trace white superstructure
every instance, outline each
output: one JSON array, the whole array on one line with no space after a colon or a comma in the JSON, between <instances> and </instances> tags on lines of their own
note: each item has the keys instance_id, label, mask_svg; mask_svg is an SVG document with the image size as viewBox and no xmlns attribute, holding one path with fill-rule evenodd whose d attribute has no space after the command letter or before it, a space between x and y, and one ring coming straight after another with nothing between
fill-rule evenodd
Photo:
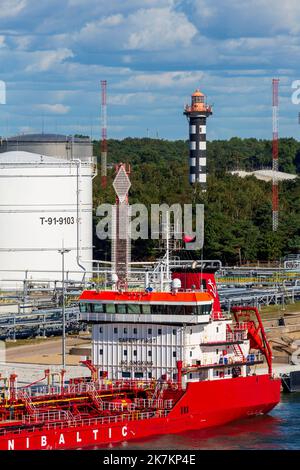
<instances>
[{"instance_id":1,"label":"white superstructure","mask_svg":"<svg viewBox=\"0 0 300 470\"><path fill-rule=\"evenodd\" d=\"M0 282L2 288L8 287L12 288L20 286L19 280L24 278L36 280L57 280L61 279L62 256L58 251L63 246L71 252L65 254L65 269L68 273L68 278L76 280L82 279L85 269L91 272L91 263L82 260L92 260L92 179L95 174L95 167L93 159L82 162L78 159L67 160L21 151L13 151L0 154Z\"/></svg>"},{"instance_id":2,"label":"white superstructure","mask_svg":"<svg viewBox=\"0 0 300 470\"><path fill-rule=\"evenodd\" d=\"M92 324L92 361L101 374L107 375L111 379L139 379L166 378L177 381L178 361L182 362L185 380L193 381L231 377L236 373L235 367L241 365L238 374L246 375L250 345L247 336L247 324L233 324L232 320L224 317L214 318L212 311L212 301L206 294L198 292L192 303L193 293L186 293L187 299L184 303L177 293L166 294L165 300L159 302L153 299L153 294L145 294L144 303L138 296L134 298L130 293L116 293L113 301L112 295L101 292L97 301L97 293L90 292L91 299L81 299L80 305L83 319ZM108 300L104 300L106 295Z\"/></svg>"}]
</instances>

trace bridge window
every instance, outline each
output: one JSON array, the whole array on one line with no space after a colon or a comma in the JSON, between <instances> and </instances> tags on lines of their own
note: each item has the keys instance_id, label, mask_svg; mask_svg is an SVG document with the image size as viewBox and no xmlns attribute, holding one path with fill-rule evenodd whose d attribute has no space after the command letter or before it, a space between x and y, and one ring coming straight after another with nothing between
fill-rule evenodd
<instances>
[{"instance_id":1,"label":"bridge window","mask_svg":"<svg viewBox=\"0 0 300 470\"><path fill-rule=\"evenodd\" d=\"M127 312L127 306L125 305L118 304L114 307L116 307L116 313L121 314L126 314Z\"/></svg>"},{"instance_id":2,"label":"bridge window","mask_svg":"<svg viewBox=\"0 0 300 470\"><path fill-rule=\"evenodd\" d=\"M87 313L91 312L91 304L89 303L79 303L80 312L83 313Z\"/></svg>"},{"instance_id":3,"label":"bridge window","mask_svg":"<svg viewBox=\"0 0 300 470\"><path fill-rule=\"evenodd\" d=\"M106 313L110 313L114 314L115 312L115 305L113 304L106 304Z\"/></svg>"},{"instance_id":4,"label":"bridge window","mask_svg":"<svg viewBox=\"0 0 300 470\"><path fill-rule=\"evenodd\" d=\"M91 304L92 310L92 312L97 313L105 313L105 305L101 303L93 303L95 304Z\"/></svg>"},{"instance_id":5,"label":"bridge window","mask_svg":"<svg viewBox=\"0 0 300 470\"><path fill-rule=\"evenodd\" d=\"M153 313L152 308L150 305L142 305L141 307L143 315L144 314L149 314Z\"/></svg>"},{"instance_id":6,"label":"bridge window","mask_svg":"<svg viewBox=\"0 0 300 470\"><path fill-rule=\"evenodd\" d=\"M128 310L128 314L141 314L141 305L139 304L128 304L127 307Z\"/></svg>"},{"instance_id":7,"label":"bridge window","mask_svg":"<svg viewBox=\"0 0 300 470\"><path fill-rule=\"evenodd\" d=\"M156 305L128 304L117 304L109 303L105 304L101 303L83 303L79 303L80 313L87 313L94 312L92 313L125 314L133 314L172 315L207 315L211 313L212 306L211 304L197 305L199 306L193 305Z\"/></svg>"},{"instance_id":8,"label":"bridge window","mask_svg":"<svg viewBox=\"0 0 300 470\"><path fill-rule=\"evenodd\" d=\"M206 304L198 306L198 315L209 315L211 312L212 308L212 304Z\"/></svg>"}]
</instances>

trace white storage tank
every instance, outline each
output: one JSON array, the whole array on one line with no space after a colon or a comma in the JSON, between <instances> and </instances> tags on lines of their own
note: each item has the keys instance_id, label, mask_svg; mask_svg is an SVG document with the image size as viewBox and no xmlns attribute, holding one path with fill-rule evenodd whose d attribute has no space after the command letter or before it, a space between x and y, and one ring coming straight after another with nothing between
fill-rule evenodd
<instances>
[{"instance_id":1,"label":"white storage tank","mask_svg":"<svg viewBox=\"0 0 300 470\"><path fill-rule=\"evenodd\" d=\"M11 151L24 151L29 152L66 159L74 159L78 158L82 161L89 161L93 156L93 145L89 137L77 137L69 135L51 134L27 134L4 138L0 138L0 153Z\"/></svg>"},{"instance_id":2,"label":"white storage tank","mask_svg":"<svg viewBox=\"0 0 300 470\"><path fill-rule=\"evenodd\" d=\"M59 158L21 151L13 151L0 154L0 287L19 288L24 277L35 280L61 280L62 255L58 251L63 247L71 251L65 254L65 269L69 279L81 280L86 270L90 272L93 264L87 260L92 260L92 179L97 169L93 158L84 161Z\"/></svg>"}]
</instances>

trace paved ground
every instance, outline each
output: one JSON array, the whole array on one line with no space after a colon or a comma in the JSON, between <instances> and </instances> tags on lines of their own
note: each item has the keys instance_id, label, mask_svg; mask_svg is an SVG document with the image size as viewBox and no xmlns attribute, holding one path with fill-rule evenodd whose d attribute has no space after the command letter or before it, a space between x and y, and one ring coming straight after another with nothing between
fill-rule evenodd
<instances>
[{"instance_id":1,"label":"paved ground","mask_svg":"<svg viewBox=\"0 0 300 470\"><path fill-rule=\"evenodd\" d=\"M62 343L61 338L56 338L54 339L46 339L41 342L34 344L21 345L12 347L6 349L6 361L16 363L27 363L47 365L60 365L62 361ZM80 356L74 356L68 354L71 347L82 345L87 343L87 339L68 337L66 343L66 365L77 365L80 360Z\"/></svg>"},{"instance_id":2,"label":"paved ground","mask_svg":"<svg viewBox=\"0 0 300 470\"><path fill-rule=\"evenodd\" d=\"M59 373L62 367L56 366L50 366L44 367L40 365L31 364L9 363L0 363L0 368L2 377L7 377L13 373L18 376L17 381L18 385L29 384L39 380L44 377L44 369L50 369L51 373ZM78 377L83 376L90 377L90 373L88 369L83 366L78 365L76 366L66 366L66 380L72 377ZM57 374L55 377L55 383L59 383L59 378ZM46 384L46 380L42 380L40 384Z\"/></svg>"},{"instance_id":3,"label":"paved ground","mask_svg":"<svg viewBox=\"0 0 300 470\"><path fill-rule=\"evenodd\" d=\"M2 377L7 377L13 373L17 374L19 384L28 384L40 379L43 377L45 369L50 369L51 373L57 373L61 371L62 353L62 345L61 338L45 339L44 341L34 344L20 345L7 348L5 352L5 357L2 356L0 362L0 369ZM70 337L67 338L66 357L66 379L79 376L90 376L89 370L78 363L84 357L69 355L68 353L71 347L87 344L87 339ZM55 380L58 381L58 375Z\"/></svg>"}]
</instances>

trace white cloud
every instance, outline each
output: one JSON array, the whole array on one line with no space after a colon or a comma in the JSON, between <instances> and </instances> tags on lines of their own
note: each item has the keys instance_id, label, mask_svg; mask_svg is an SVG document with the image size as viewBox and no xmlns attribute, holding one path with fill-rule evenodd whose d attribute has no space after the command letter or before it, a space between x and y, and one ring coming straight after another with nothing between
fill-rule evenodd
<instances>
[{"instance_id":1,"label":"white cloud","mask_svg":"<svg viewBox=\"0 0 300 470\"><path fill-rule=\"evenodd\" d=\"M152 93L146 93L138 92L136 93L126 93L120 94L114 93L113 95L109 95L108 98L108 104L111 105L121 105L136 104L134 105L141 104L146 104L153 103L156 99L156 95Z\"/></svg>"},{"instance_id":2,"label":"white cloud","mask_svg":"<svg viewBox=\"0 0 300 470\"><path fill-rule=\"evenodd\" d=\"M18 50L27 50L29 47L31 43L32 39L32 37L28 36L17 36L13 37L13 40Z\"/></svg>"},{"instance_id":3,"label":"white cloud","mask_svg":"<svg viewBox=\"0 0 300 470\"><path fill-rule=\"evenodd\" d=\"M69 106L66 106L62 104L39 104L41 105L37 105L36 107L47 113L54 114L59 114L61 115L66 114L69 112L70 108Z\"/></svg>"},{"instance_id":4,"label":"white cloud","mask_svg":"<svg viewBox=\"0 0 300 470\"><path fill-rule=\"evenodd\" d=\"M197 33L197 29L186 17L183 13L179 13L166 8L144 9L138 11L134 14L130 15L128 19L128 26L130 30L125 48L132 49L142 49L153 50L166 49L177 45L188 46L193 38Z\"/></svg>"},{"instance_id":5,"label":"white cloud","mask_svg":"<svg viewBox=\"0 0 300 470\"><path fill-rule=\"evenodd\" d=\"M225 37L252 36L262 35L271 37L275 34L287 33L292 34L298 34L300 30L300 5L298 0L271 0L250 0L243 2L236 0L214 0L212 7L210 0L198 0L192 5L195 5L196 16L198 20L199 27L206 28L211 36L220 36L224 35Z\"/></svg>"},{"instance_id":6,"label":"white cloud","mask_svg":"<svg viewBox=\"0 0 300 470\"><path fill-rule=\"evenodd\" d=\"M61 63L66 59L74 56L73 52L70 49L65 48L61 49L44 51L38 51L33 54L33 59L31 64L26 67L26 72L44 72L49 70Z\"/></svg>"},{"instance_id":7,"label":"white cloud","mask_svg":"<svg viewBox=\"0 0 300 470\"><path fill-rule=\"evenodd\" d=\"M204 78L206 74L201 71L177 71L173 72L147 73L136 73L131 77L117 85L118 88L135 88L140 90L143 89L168 89L171 91L175 88L180 88L188 86L196 86Z\"/></svg>"},{"instance_id":8,"label":"white cloud","mask_svg":"<svg viewBox=\"0 0 300 470\"><path fill-rule=\"evenodd\" d=\"M1 0L0 11L0 18L6 18L13 17L17 15L25 8L27 4L27 0Z\"/></svg>"},{"instance_id":9,"label":"white cloud","mask_svg":"<svg viewBox=\"0 0 300 470\"><path fill-rule=\"evenodd\" d=\"M73 39L78 43L88 45L94 49L105 46L108 50L112 49L125 50L164 50L178 46L188 46L197 33L197 29L187 18L184 13L178 12L169 7L157 8L140 9L126 16L122 14L117 14L105 17L98 20L87 23Z\"/></svg>"},{"instance_id":10,"label":"white cloud","mask_svg":"<svg viewBox=\"0 0 300 470\"><path fill-rule=\"evenodd\" d=\"M113 15L106 17L99 21L99 26L115 26L121 24L124 20L124 16L121 14L117 14Z\"/></svg>"}]
</instances>

